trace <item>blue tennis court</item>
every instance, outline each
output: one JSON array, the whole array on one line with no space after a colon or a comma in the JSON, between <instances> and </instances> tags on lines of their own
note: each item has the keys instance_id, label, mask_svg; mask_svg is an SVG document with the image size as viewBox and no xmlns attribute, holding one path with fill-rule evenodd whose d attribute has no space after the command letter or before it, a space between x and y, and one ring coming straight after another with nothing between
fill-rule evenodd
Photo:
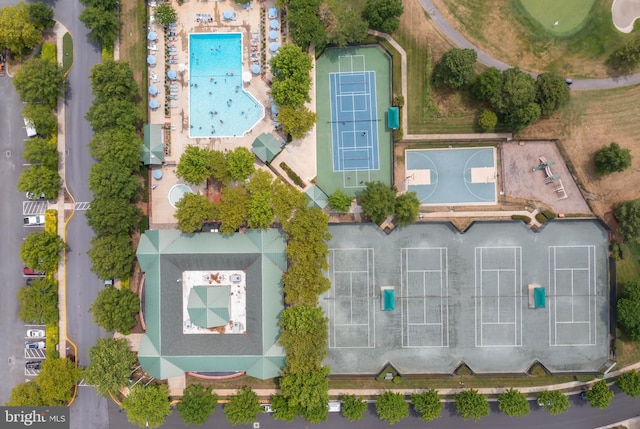
<instances>
[{"instance_id":1,"label":"blue tennis court","mask_svg":"<svg viewBox=\"0 0 640 429\"><path fill-rule=\"evenodd\" d=\"M353 57L340 57L341 70L343 70L343 62L348 70L330 74L330 85L333 159L333 168L334 172L348 171L379 170L378 133L378 121L376 103L376 79L374 71L353 71L354 66Z\"/></svg>"},{"instance_id":2,"label":"blue tennis court","mask_svg":"<svg viewBox=\"0 0 640 429\"><path fill-rule=\"evenodd\" d=\"M497 203L496 186L497 171L496 166L496 151L494 147L474 148L405 150L406 190L415 192L423 205L491 205Z\"/></svg>"}]
</instances>

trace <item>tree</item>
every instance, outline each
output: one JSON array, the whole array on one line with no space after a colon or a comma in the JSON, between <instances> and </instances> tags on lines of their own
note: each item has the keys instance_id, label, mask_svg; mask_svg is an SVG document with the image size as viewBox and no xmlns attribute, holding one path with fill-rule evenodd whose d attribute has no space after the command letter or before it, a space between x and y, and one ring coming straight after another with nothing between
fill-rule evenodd
<instances>
[{"instance_id":1,"label":"tree","mask_svg":"<svg viewBox=\"0 0 640 429\"><path fill-rule=\"evenodd\" d=\"M139 111L133 102L128 101L115 98L110 98L100 102L94 102L87 113L85 117L91 124L92 129L97 133L109 129L114 128L125 129L133 132L141 123L141 116Z\"/></svg>"},{"instance_id":2,"label":"tree","mask_svg":"<svg viewBox=\"0 0 640 429\"><path fill-rule=\"evenodd\" d=\"M104 62L93 65L90 74L91 87L95 98L101 101L111 98L134 102L138 93L138 87L133 74L133 70L127 61L115 61L110 59Z\"/></svg>"},{"instance_id":3,"label":"tree","mask_svg":"<svg viewBox=\"0 0 640 429\"><path fill-rule=\"evenodd\" d=\"M213 178L221 182L226 185L230 180L227 164L226 156L222 151L212 150L210 156L210 173Z\"/></svg>"},{"instance_id":4,"label":"tree","mask_svg":"<svg viewBox=\"0 0 640 429\"><path fill-rule=\"evenodd\" d=\"M602 409L607 408L614 396L614 392L608 387L606 380L600 380L593 385L586 393L586 398L590 405L595 408Z\"/></svg>"},{"instance_id":5,"label":"tree","mask_svg":"<svg viewBox=\"0 0 640 429\"><path fill-rule=\"evenodd\" d=\"M49 170L53 170L57 171L58 167L58 155L57 146L54 141L47 140L40 138L33 138L25 141L25 145L23 153L23 157L31 166L43 167Z\"/></svg>"},{"instance_id":6,"label":"tree","mask_svg":"<svg viewBox=\"0 0 640 429\"><path fill-rule=\"evenodd\" d=\"M263 410L259 402L259 398L256 394L250 387L245 386L240 388L237 394L230 397L228 402L223 409L228 421L233 425L244 424L252 424L256 419L258 414L264 411Z\"/></svg>"},{"instance_id":7,"label":"tree","mask_svg":"<svg viewBox=\"0 0 640 429\"><path fill-rule=\"evenodd\" d=\"M606 176L615 172L621 172L631 166L632 157L629 149L622 149L616 142L612 142L609 146L604 146L596 152L594 159L596 170L599 175Z\"/></svg>"},{"instance_id":8,"label":"tree","mask_svg":"<svg viewBox=\"0 0 640 429\"><path fill-rule=\"evenodd\" d=\"M91 241L91 246L87 253L92 264L91 270L101 279L120 278L129 278L135 257L130 239L127 234L107 234L109 235L94 236Z\"/></svg>"},{"instance_id":9,"label":"tree","mask_svg":"<svg viewBox=\"0 0 640 429\"><path fill-rule=\"evenodd\" d=\"M218 209L218 218L221 223L220 230L223 234L232 234L238 230L245 222L248 202L248 196L245 190L241 188L224 188L222 192L222 201L217 205Z\"/></svg>"},{"instance_id":10,"label":"tree","mask_svg":"<svg viewBox=\"0 0 640 429\"><path fill-rule=\"evenodd\" d=\"M640 281L626 283L624 286L624 295L617 300L617 322L629 337L631 339L635 341L640 340Z\"/></svg>"},{"instance_id":11,"label":"tree","mask_svg":"<svg viewBox=\"0 0 640 429\"><path fill-rule=\"evenodd\" d=\"M105 159L91 165L89 174L88 183L89 188L93 193L95 199L102 199L106 200L113 199L118 199L130 201L139 195L142 188L139 179L128 169L118 162L110 159Z\"/></svg>"},{"instance_id":12,"label":"tree","mask_svg":"<svg viewBox=\"0 0 640 429\"><path fill-rule=\"evenodd\" d=\"M7 48L18 58L22 58L23 54L29 51L41 42L42 38L42 33L36 27L36 22L31 20L29 6L22 2L12 6L6 6L0 9L0 22L2 22L2 26L0 26L0 46Z\"/></svg>"},{"instance_id":13,"label":"tree","mask_svg":"<svg viewBox=\"0 0 640 429\"><path fill-rule=\"evenodd\" d=\"M512 388L511 388L498 396L498 403L500 411L509 416L520 417L529 414L530 410L528 401L524 394Z\"/></svg>"},{"instance_id":14,"label":"tree","mask_svg":"<svg viewBox=\"0 0 640 429\"><path fill-rule=\"evenodd\" d=\"M332 194L328 198L328 202L331 209L338 212L344 213L348 212L352 202L352 198L344 193L339 189Z\"/></svg>"},{"instance_id":15,"label":"tree","mask_svg":"<svg viewBox=\"0 0 640 429\"><path fill-rule=\"evenodd\" d=\"M218 402L218 396L212 393L212 387L208 387L197 384L186 387L184 391L182 399L177 405L177 409L182 419L186 424L203 425L209 416L214 413L216 407Z\"/></svg>"},{"instance_id":16,"label":"tree","mask_svg":"<svg viewBox=\"0 0 640 429\"><path fill-rule=\"evenodd\" d=\"M634 398L640 396L640 373L635 370L631 370L620 375L617 380L617 384L620 389L626 394Z\"/></svg>"},{"instance_id":17,"label":"tree","mask_svg":"<svg viewBox=\"0 0 640 429\"><path fill-rule=\"evenodd\" d=\"M169 400L168 387L165 385L157 385L153 384L148 386L137 385L132 387L129 394L122 400L122 408L126 411L129 422L143 428L147 427L152 428L158 427L164 424L166 416L171 415L171 409Z\"/></svg>"},{"instance_id":18,"label":"tree","mask_svg":"<svg viewBox=\"0 0 640 429\"><path fill-rule=\"evenodd\" d=\"M370 217L373 222L379 224L388 216L394 213L395 206L396 192L390 187L379 181L366 183L366 188L360 196L360 203L364 214Z\"/></svg>"},{"instance_id":19,"label":"tree","mask_svg":"<svg viewBox=\"0 0 640 429\"><path fill-rule=\"evenodd\" d=\"M267 191L262 191L251 194L248 203L248 216L247 223L249 228L258 229L266 229L273 223L274 217L273 210L271 204L271 193Z\"/></svg>"},{"instance_id":20,"label":"tree","mask_svg":"<svg viewBox=\"0 0 640 429\"><path fill-rule=\"evenodd\" d=\"M292 139L303 139L313 127L317 120L317 114L308 109L305 105L297 108L287 106L283 106L278 115L278 120L283 127L284 132L291 135Z\"/></svg>"},{"instance_id":21,"label":"tree","mask_svg":"<svg viewBox=\"0 0 640 429\"><path fill-rule=\"evenodd\" d=\"M176 175L182 178L188 183L198 185L202 183L211 176L211 167L213 159L212 151L206 148L201 148L197 146L187 146L187 147L181 156L176 171Z\"/></svg>"},{"instance_id":22,"label":"tree","mask_svg":"<svg viewBox=\"0 0 640 429\"><path fill-rule=\"evenodd\" d=\"M88 310L92 313L94 322L109 332L119 332L125 335L129 334L136 323L136 316L140 310L140 304L138 296L129 289L119 289L112 287L105 287L99 293L96 299Z\"/></svg>"},{"instance_id":23,"label":"tree","mask_svg":"<svg viewBox=\"0 0 640 429\"><path fill-rule=\"evenodd\" d=\"M615 212L615 216L618 222L617 231L624 236L628 241L640 237L640 199L635 200L632 200L623 202L618 205Z\"/></svg>"},{"instance_id":24,"label":"tree","mask_svg":"<svg viewBox=\"0 0 640 429\"><path fill-rule=\"evenodd\" d=\"M9 406L27 406L31 407L48 405L44 401L40 392L40 388L35 381L29 381L27 382L18 384L13 387L9 401L4 405Z\"/></svg>"},{"instance_id":25,"label":"tree","mask_svg":"<svg viewBox=\"0 0 640 429\"><path fill-rule=\"evenodd\" d=\"M489 101L495 110L504 115L521 108L525 107L534 102L536 93L535 82L531 76L525 73L518 68L511 68L502 72L501 77L500 91L496 94Z\"/></svg>"},{"instance_id":26,"label":"tree","mask_svg":"<svg viewBox=\"0 0 640 429\"><path fill-rule=\"evenodd\" d=\"M255 157L246 147L241 146L227 153L227 166L230 177L234 180L239 181L247 179L254 173L255 169L254 165Z\"/></svg>"},{"instance_id":27,"label":"tree","mask_svg":"<svg viewBox=\"0 0 640 429\"><path fill-rule=\"evenodd\" d=\"M474 98L480 101L489 101L498 99L500 95L502 78L500 70L494 67L491 67L475 77L471 87L471 92Z\"/></svg>"},{"instance_id":28,"label":"tree","mask_svg":"<svg viewBox=\"0 0 640 429\"><path fill-rule=\"evenodd\" d=\"M473 80L475 73L475 64L477 59L477 55L476 51L472 49L452 48L443 54L442 58L436 65L434 69L434 80L437 85L445 85L454 89L458 89L469 85Z\"/></svg>"},{"instance_id":29,"label":"tree","mask_svg":"<svg viewBox=\"0 0 640 429\"><path fill-rule=\"evenodd\" d=\"M46 167L36 165L23 170L18 181L17 187L19 192L31 192L37 195L44 194L46 199L56 199L62 186L61 179L58 173L57 169L53 169Z\"/></svg>"},{"instance_id":30,"label":"tree","mask_svg":"<svg viewBox=\"0 0 640 429\"><path fill-rule=\"evenodd\" d=\"M49 6L39 1L38 2L29 4L28 5L29 20L38 31L47 30L53 28L55 23L54 18L54 13L53 9Z\"/></svg>"},{"instance_id":31,"label":"tree","mask_svg":"<svg viewBox=\"0 0 640 429\"><path fill-rule=\"evenodd\" d=\"M455 401L455 407L457 411L465 420L471 417L475 422L480 418L488 415L490 410L489 404L485 396L477 392L479 391L472 389L468 389L460 392L454 395Z\"/></svg>"},{"instance_id":32,"label":"tree","mask_svg":"<svg viewBox=\"0 0 640 429\"><path fill-rule=\"evenodd\" d=\"M544 391L539 394L537 402L539 406L548 410L550 414L555 415L560 414L567 411L570 405L568 398L564 394L559 391L552 390L554 391Z\"/></svg>"},{"instance_id":33,"label":"tree","mask_svg":"<svg viewBox=\"0 0 640 429\"><path fill-rule=\"evenodd\" d=\"M536 103L532 102L524 106L516 109L504 115L504 121L515 131L519 131L534 123L539 119L541 113L540 106Z\"/></svg>"},{"instance_id":34,"label":"tree","mask_svg":"<svg viewBox=\"0 0 640 429\"><path fill-rule=\"evenodd\" d=\"M66 246L64 242L56 233L41 231L28 235L22 244L20 252L21 258L26 266L37 271L48 272L53 272L57 270L60 257L60 253Z\"/></svg>"},{"instance_id":35,"label":"tree","mask_svg":"<svg viewBox=\"0 0 640 429\"><path fill-rule=\"evenodd\" d=\"M98 161L110 161L118 163L121 169L126 169L129 173L136 170L140 163L140 152L143 142L133 130L112 128L100 132L94 135L89 144L90 152L91 156Z\"/></svg>"},{"instance_id":36,"label":"tree","mask_svg":"<svg viewBox=\"0 0 640 429\"><path fill-rule=\"evenodd\" d=\"M325 29L317 13L321 1L317 0L308 1L304 0L295 0L289 2L287 12L287 19L289 26L289 32L293 41L296 45L306 49L313 44L319 52L326 46L326 34Z\"/></svg>"},{"instance_id":37,"label":"tree","mask_svg":"<svg viewBox=\"0 0 640 429\"><path fill-rule=\"evenodd\" d=\"M492 111L488 109L484 109L480 114L478 121L478 125L484 130L489 130L494 128L497 124L497 115Z\"/></svg>"},{"instance_id":38,"label":"tree","mask_svg":"<svg viewBox=\"0 0 640 429\"><path fill-rule=\"evenodd\" d=\"M115 11L119 9L120 5L120 0L80 0L80 2L86 6L91 7L95 7L103 9L110 11Z\"/></svg>"},{"instance_id":39,"label":"tree","mask_svg":"<svg viewBox=\"0 0 640 429\"><path fill-rule=\"evenodd\" d=\"M94 386L98 394L108 398L110 392L116 395L122 387L126 385L134 367L137 359L135 353L131 351L129 341L125 338L99 338L94 346L89 349L89 364L83 372L83 377L87 383Z\"/></svg>"},{"instance_id":40,"label":"tree","mask_svg":"<svg viewBox=\"0 0 640 429\"><path fill-rule=\"evenodd\" d=\"M74 362L68 359L58 358L49 358L43 361L40 373L35 380L36 383L40 389L40 393L44 403L52 406L61 405L69 401L72 397L74 385L80 378L80 373Z\"/></svg>"},{"instance_id":41,"label":"tree","mask_svg":"<svg viewBox=\"0 0 640 429\"><path fill-rule=\"evenodd\" d=\"M640 39L634 38L613 52L610 56L607 62L615 69L622 72L628 72L636 68L640 62Z\"/></svg>"},{"instance_id":42,"label":"tree","mask_svg":"<svg viewBox=\"0 0 640 429\"><path fill-rule=\"evenodd\" d=\"M327 377L330 371L327 366L323 366L318 369L311 372L303 373L295 373L291 372L286 368L280 380L281 394L288 399L289 406L299 410L301 416L311 423L315 423L326 420L328 415L328 402L329 398L328 393L329 386Z\"/></svg>"},{"instance_id":43,"label":"tree","mask_svg":"<svg viewBox=\"0 0 640 429\"><path fill-rule=\"evenodd\" d=\"M288 422L292 422L298 414L298 408L289 406L289 402L283 395L280 394L276 395L271 395L271 407L273 411L273 419Z\"/></svg>"},{"instance_id":44,"label":"tree","mask_svg":"<svg viewBox=\"0 0 640 429\"><path fill-rule=\"evenodd\" d=\"M272 57L270 63L274 78L272 89L272 96L276 105L282 108L289 107L296 109L300 108L306 102L310 101L309 92L311 88L311 78L309 73L312 68L312 64L311 57L298 46L290 44L285 44L279 50L278 55Z\"/></svg>"},{"instance_id":45,"label":"tree","mask_svg":"<svg viewBox=\"0 0 640 429\"><path fill-rule=\"evenodd\" d=\"M287 106L294 108L302 107L305 102L309 102L311 100L309 94L310 87L307 83L307 79L302 80L292 79L281 80L279 79L274 79L272 86L272 97L276 105L280 106L281 109Z\"/></svg>"},{"instance_id":46,"label":"tree","mask_svg":"<svg viewBox=\"0 0 640 429\"><path fill-rule=\"evenodd\" d=\"M178 226L179 230L185 233L193 233L201 229L202 225L205 221L216 219L216 206L210 202L207 196L200 194L186 193L176 204L176 211L175 216L178 221Z\"/></svg>"},{"instance_id":47,"label":"tree","mask_svg":"<svg viewBox=\"0 0 640 429\"><path fill-rule=\"evenodd\" d=\"M536 89L535 102L540 105L541 113L546 116L549 116L570 101L570 89L566 82L564 77L554 72L548 72L538 75L535 84Z\"/></svg>"},{"instance_id":48,"label":"tree","mask_svg":"<svg viewBox=\"0 0 640 429\"><path fill-rule=\"evenodd\" d=\"M23 106L23 116L32 123L37 132L41 136L48 137L56 135L57 131L57 118L50 106L38 103L30 103Z\"/></svg>"},{"instance_id":49,"label":"tree","mask_svg":"<svg viewBox=\"0 0 640 429\"><path fill-rule=\"evenodd\" d=\"M280 316L280 323L281 329L279 342L286 350L286 359L287 371L295 373L309 373L317 370L327 355L326 346L328 338L328 320L324 315L323 309L317 305L306 305L300 304L286 307Z\"/></svg>"},{"instance_id":50,"label":"tree","mask_svg":"<svg viewBox=\"0 0 640 429\"><path fill-rule=\"evenodd\" d=\"M59 319L57 281L46 277L36 279L29 285L19 288L17 295L19 304L18 315L20 319L27 323L44 324L56 323Z\"/></svg>"},{"instance_id":51,"label":"tree","mask_svg":"<svg viewBox=\"0 0 640 429\"><path fill-rule=\"evenodd\" d=\"M443 406L437 391L433 389L429 390L426 390L420 393L412 394L411 397L411 402L415 411L419 414L421 419L425 421L431 421L440 417Z\"/></svg>"},{"instance_id":52,"label":"tree","mask_svg":"<svg viewBox=\"0 0 640 429\"><path fill-rule=\"evenodd\" d=\"M177 15L175 9L168 3L161 3L155 8L154 14L156 21L160 23L163 27L167 27L170 24L175 23L177 19Z\"/></svg>"},{"instance_id":53,"label":"tree","mask_svg":"<svg viewBox=\"0 0 640 429\"><path fill-rule=\"evenodd\" d=\"M343 47L349 44L356 44L364 41L367 36L368 24L351 6L338 3L333 6L335 13L329 12L331 15L327 21L323 20L326 30L327 42ZM326 4L322 2L321 6Z\"/></svg>"},{"instance_id":54,"label":"tree","mask_svg":"<svg viewBox=\"0 0 640 429\"><path fill-rule=\"evenodd\" d=\"M403 12L402 0L367 0L363 15L369 22L370 27L385 33L392 33L399 28L399 18Z\"/></svg>"},{"instance_id":55,"label":"tree","mask_svg":"<svg viewBox=\"0 0 640 429\"><path fill-rule=\"evenodd\" d=\"M114 198L108 199L100 197L94 199L86 213L87 223L94 230L97 235L107 235L128 234L136 228L140 214L140 210L128 200L120 198Z\"/></svg>"},{"instance_id":56,"label":"tree","mask_svg":"<svg viewBox=\"0 0 640 429\"><path fill-rule=\"evenodd\" d=\"M408 404L401 393L396 393L389 391L387 391L378 397L376 404L376 411L380 419L387 422L392 425L397 422L409 416Z\"/></svg>"},{"instance_id":57,"label":"tree","mask_svg":"<svg viewBox=\"0 0 640 429\"><path fill-rule=\"evenodd\" d=\"M52 109L56 107L58 98L63 96L66 88L65 79L61 66L52 61L40 58L33 58L24 62L21 68L17 70L13 79L13 83L20 97L21 101L28 103L40 103L50 107ZM6 24L0 27L5 28Z\"/></svg>"},{"instance_id":58,"label":"tree","mask_svg":"<svg viewBox=\"0 0 640 429\"><path fill-rule=\"evenodd\" d=\"M367 403L362 399L353 395L344 395L341 397L342 405L341 409L342 415L346 418L351 422L359 421L363 419L364 413L367 409Z\"/></svg>"},{"instance_id":59,"label":"tree","mask_svg":"<svg viewBox=\"0 0 640 429\"><path fill-rule=\"evenodd\" d=\"M119 15L117 10L108 10L104 8L89 5L79 14L79 20L84 23L86 27L90 30L89 34L89 38L92 42L106 46L112 46L117 38L119 33L120 27Z\"/></svg>"},{"instance_id":60,"label":"tree","mask_svg":"<svg viewBox=\"0 0 640 429\"><path fill-rule=\"evenodd\" d=\"M293 187L286 184L279 178L273 181L272 184L273 193L272 202L274 213L276 220L283 223L290 219L295 210L308 204L308 199L304 194Z\"/></svg>"},{"instance_id":61,"label":"tree","mask_svg":"<svg viewBox=\"0 0 640 429\"><path fill-rule=\"evenodd\" d=\"M415 222L416 218L418 217L420 205L421 203L415 192L406 192L397 197L395 202L396 224L401 227L409 225Z\"/></svg>"}]
</instances>

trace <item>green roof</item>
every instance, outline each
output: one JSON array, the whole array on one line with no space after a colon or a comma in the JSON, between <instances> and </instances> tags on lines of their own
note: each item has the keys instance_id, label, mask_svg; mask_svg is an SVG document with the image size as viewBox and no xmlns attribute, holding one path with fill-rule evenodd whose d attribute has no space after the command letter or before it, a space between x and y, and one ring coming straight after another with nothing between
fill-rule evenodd
<instances>
[{"instance_id":1,"label":"green roof","mask_svg":"<svg viewBox=\"0 0 640 429\"><path fill-rule=\"evenodd\" d=\"M323 210L328 204L328 197L321 189L314 185L311 185L305 192L305 194L309 200L309 207L317 207Z\"/></svg>"},{"instance_id":2,"label":"green roof","mask_svg":"<svg viewBox=\"0 0 640 429\"><path fill-rule=\"evenodd\" d=\"M206 328L212 328L226 325L229 321L229 306L230 286L226 285L219 286L194 286L190 291L188 300L187 309L191 322L199 326Z\"/></svg>"},{"instance_id":3,"label":"green roof","mask_svg":"<svg viewBox=\"0 0 640 429\"><path fill-rule=\"evenodd\" d=\"M150 376L163 379L189 372L221 372L244 371L257 378L271 378L277 376L284 366L284 350L277 343L279 332L279 314L283 310L282 277L286 264L284 236L278 229L250 230L243 234L225 235L214 233L184 234L176 230L149 230L141 238L137 252L138 261L145 276L143 296L146 332L142 337L138 355L141 365ZM242 334L183 334L183 293L181 281L183 271L240 270L246 272L246 332ZM190 303L194 309L199 298L205 317L210 324L214 313L223 318L218 304L213 303L216 292L199 291ZM205 287L202 289L223 289L219 287Z\"/></svg>"},{"instance_id":4,"label":"green roof","mask_svg":"<svg viewBox=\"0 0 640 429\"><path fill-rule=\"evenodd\" d=\"M262 162L267 163L271 162L281 150L281 143L270 133L263 133L256 138L252 145L254 154L259 158Z\"/></svg>"},{"instance_id":5,"label":"green roof","mask_svg":"<svg viewBox=\"0 0 640 429\"><path fill-rule=\"evenodd\" d=\"M397 107L389 107L388 110L388 126L390 129L394 129L394 130L399 128L399 108Z\"/></svg>"},{"instance_id":6,"label":"green roof","mask_svg":"<svg viewBox=\"0 0 640 429\"><path fill-rule=\"evenodd\" d=\"M162 132L162 125L158 124L144 124L144 144L141 153L141 161L146 165L161 165L164 160L164 146Z\"/></svg>"}]
</instances>

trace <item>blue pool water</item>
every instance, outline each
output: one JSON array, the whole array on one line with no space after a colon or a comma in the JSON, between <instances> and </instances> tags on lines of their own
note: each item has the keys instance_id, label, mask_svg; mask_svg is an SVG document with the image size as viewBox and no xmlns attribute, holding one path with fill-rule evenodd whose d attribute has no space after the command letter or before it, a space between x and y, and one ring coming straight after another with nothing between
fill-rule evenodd
<instances>
[{"instance_id":1,"label":"blue pool water","mask_svg":"<svg viewBox=\"0 0 640 429\"><path fill-rule=\"evenodd\" d=\"M242 136L264 117L264 108L253 96L244 91L242 79L242 33L199 33L189 35L189 107L190 137L227 137Z\"/></svg>"}]
</instances>

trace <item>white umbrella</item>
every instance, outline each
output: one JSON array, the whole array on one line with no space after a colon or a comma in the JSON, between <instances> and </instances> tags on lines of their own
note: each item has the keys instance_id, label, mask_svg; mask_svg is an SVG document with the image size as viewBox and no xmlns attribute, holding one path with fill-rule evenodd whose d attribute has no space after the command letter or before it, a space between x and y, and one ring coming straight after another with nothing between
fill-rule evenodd
<instances>
[{"instance_id":1,"label":"white umbrella","mask_svg":"<svg viewBox=\"0 0 640 429\"><path fill-rule=\"evenodd\" d=\"M245 71L244 73L243 71L242 78L243 82L250 82L252 77L251 73L247 71Z\"/></svg>"}]
</instances>

